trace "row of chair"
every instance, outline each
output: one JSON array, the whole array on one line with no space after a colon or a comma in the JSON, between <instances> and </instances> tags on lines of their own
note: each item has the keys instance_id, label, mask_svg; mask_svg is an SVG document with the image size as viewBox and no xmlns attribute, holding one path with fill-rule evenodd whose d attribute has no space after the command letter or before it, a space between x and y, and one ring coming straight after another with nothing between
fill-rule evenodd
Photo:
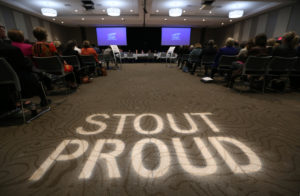
<instances>
[{"instance_id":1,"label":"row of chair","mask_svg":"<svg viewBox=\"0 0 300 196\"><path fill-rule=\"evenodd\" d=\"M86 70L87 74L91 69L95 69L97 67L97 63L92 55L80 55L80 61L77 56L73 55L71 56L64 56L58 57L60 56L44 57L33 57L33 61L34 61L36 69L32 71L37 72L43 73L50 74L54 77L49 77L53 83L57 82L58 80L63 81L64 86L67 86L66 76L71 75L74 79L74 81L78 82L73 71L67 72L64 71L64 65L63 60L68 64L73 66L74 70L77 71ZM17 97L20 103L23 119L24 122L29 122L50 110L50 106L49 105L40 112L35 114L35 115L30 117L30 119L26 119L25 116L24 108L21 93L22 90L18 76L14 70L4 58L0 58L0 70L1 76L0 81L0 85L13 85L17 95ZM17 108L12 111L8 111L3 114L0 114L0 117L4 117L18 111ZM44 89L41 81L40 84L42 88L46 97L46 93Z\"/></svg>"}]
</instances>

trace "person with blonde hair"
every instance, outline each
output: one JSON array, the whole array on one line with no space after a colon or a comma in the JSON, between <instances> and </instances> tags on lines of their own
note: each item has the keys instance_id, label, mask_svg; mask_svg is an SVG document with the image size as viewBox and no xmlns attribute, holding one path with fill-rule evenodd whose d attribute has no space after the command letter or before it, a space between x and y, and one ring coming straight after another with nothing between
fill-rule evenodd
<instances>
[{"instance_id":1,"label":"person with blonde hair","mask_svg":"<svg viewBox=\"0 0 300 196\"><path fill-rule=\"evenodd\" d=\"M213 78L215 73L217 73L217 69L219 64L219 60L222 55L237 55L239 51L235 48L233 47L234 45L234 39L230 37L228 37L225 42L225 47L221 48L216 55L214 64L212 66L211 74L211 78Z\"/></svg>"}]
</instances>

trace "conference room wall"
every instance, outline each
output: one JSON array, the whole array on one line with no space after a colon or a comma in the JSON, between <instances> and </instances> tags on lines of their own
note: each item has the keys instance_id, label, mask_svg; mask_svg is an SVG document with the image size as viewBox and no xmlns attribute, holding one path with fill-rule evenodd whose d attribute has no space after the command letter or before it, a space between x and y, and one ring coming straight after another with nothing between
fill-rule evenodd
<instances>
[{"instance_id":1,"label":"conference room wall","mask_svg":"<svg viewBox=\"0 0 300 196\"><path fill-rule=\"evenodd\" d=\"M262 13L253 17L247 18L243 20L230 25L226 25L223 27L211 29L206 33L205 39L214 38L219 46L223 46L225 41L227 37L232 37L237 40L242 41L246 41L260 33L266 33L269 38L282 36L286 32L290 31L294 31L298 34L300 34L300 25L299 21L300 15L300 2L287 6L273 10Z\"/></svg>"},{"instance_id":2,"label":"conference room wall","mask_svg":"<svg viewBox=\"0 0 300 196\"><path fill-rule=\"evenodd\" d=\"M14 29L18 29L22 31L23 31L25 39L27 39L31 41L35 41L34 37L32 33L32 29L37 26L41 26L47 29L48 33L48 41L52 41L56 40L65 41L70 37L67 32L72 32L69 30L75 30L72 28L66 27L52 22L40 17L37 17L19 10L14 9L2 4L0 4L0 23L4 25L5 25L7 30ZM76 30L71 34L75 34Z\"/></svg>"}]
</instances>

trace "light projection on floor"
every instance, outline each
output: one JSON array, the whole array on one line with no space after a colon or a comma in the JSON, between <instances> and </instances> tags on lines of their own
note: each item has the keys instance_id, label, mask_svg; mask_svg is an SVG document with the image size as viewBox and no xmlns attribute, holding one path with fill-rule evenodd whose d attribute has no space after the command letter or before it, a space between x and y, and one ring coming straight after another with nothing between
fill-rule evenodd
<instances>
[{"instance_id":1,"label":"light projection on floor","mask_svg":"<svg viewBox=\"0 0 300 196\"><path fill-rule=\"evenodd\" d=\"M101 114L92 114L85 119L87 123L93 125L94 130L89 130L83 127L76 128L75 132L80 136L84 137L91 136L96 137L107 131L113 135L114 139L104 139L98 138L93 146L85 139L64 139L32 175L29 179L31 181L39 181L56 163L74 160L85 154L88 158L80 169L79 180L83 179L88 180L93 176L93 172L97 162L101 159L101 168L103 163L108 179L115 179L122 178L122 171L121 167L125 167L120 157L127 146L125 142L116 138L124 133L125 122L130 123L137 135L146 137L135 142L130 152L131 156L126 158L130 159L131 166L136 174L142 178L154 179L164 176L169 172L172 162L177 161L183 171L191 175L200 177L215 174L219 168L215 159L216 153L212 154L211 149L213 148L226 164L233 174L244 174L256 172L262 168L262 164L256 153L243 143L230 137L217 136L221 132L209 117L213 113L183 113L184 122L189 124L189 128L185 129L180 128L181 126L177 123L179 118L168 112L164 117L154 113L136 114ZM201 158L203 158L205 165L198 166L189 159L189 155L184 147L182 139L179 136L170 138L171 142L168 146L167 142L160 138L161 133L167 131L172 131L177 134L187 137L191 137L199 150ZM151 169L146 166L143 159L144 149L150 145L156 148L158 160L157 166ZM248 160L246 164L239 164L231 155L226 147L225 143L229 144L237 148L246 156ZM210 136L206 138L199 137L200 129L199 120L202 120L210 129L215 136ZM145 129L143 123L145 118L152 119L156 126L150 130ZM118 118L117 126L109 125L107 119ZM71 145L77 149L66 154L66 148ZM113 146L112 150L107 153L104 149L105 145ZM175 156L171 156L170 150L175 152ZM116 130L111 130L111 127L116 127ZM87 151L90 147L91 151Z\"/></svg>"}]
</instances>

